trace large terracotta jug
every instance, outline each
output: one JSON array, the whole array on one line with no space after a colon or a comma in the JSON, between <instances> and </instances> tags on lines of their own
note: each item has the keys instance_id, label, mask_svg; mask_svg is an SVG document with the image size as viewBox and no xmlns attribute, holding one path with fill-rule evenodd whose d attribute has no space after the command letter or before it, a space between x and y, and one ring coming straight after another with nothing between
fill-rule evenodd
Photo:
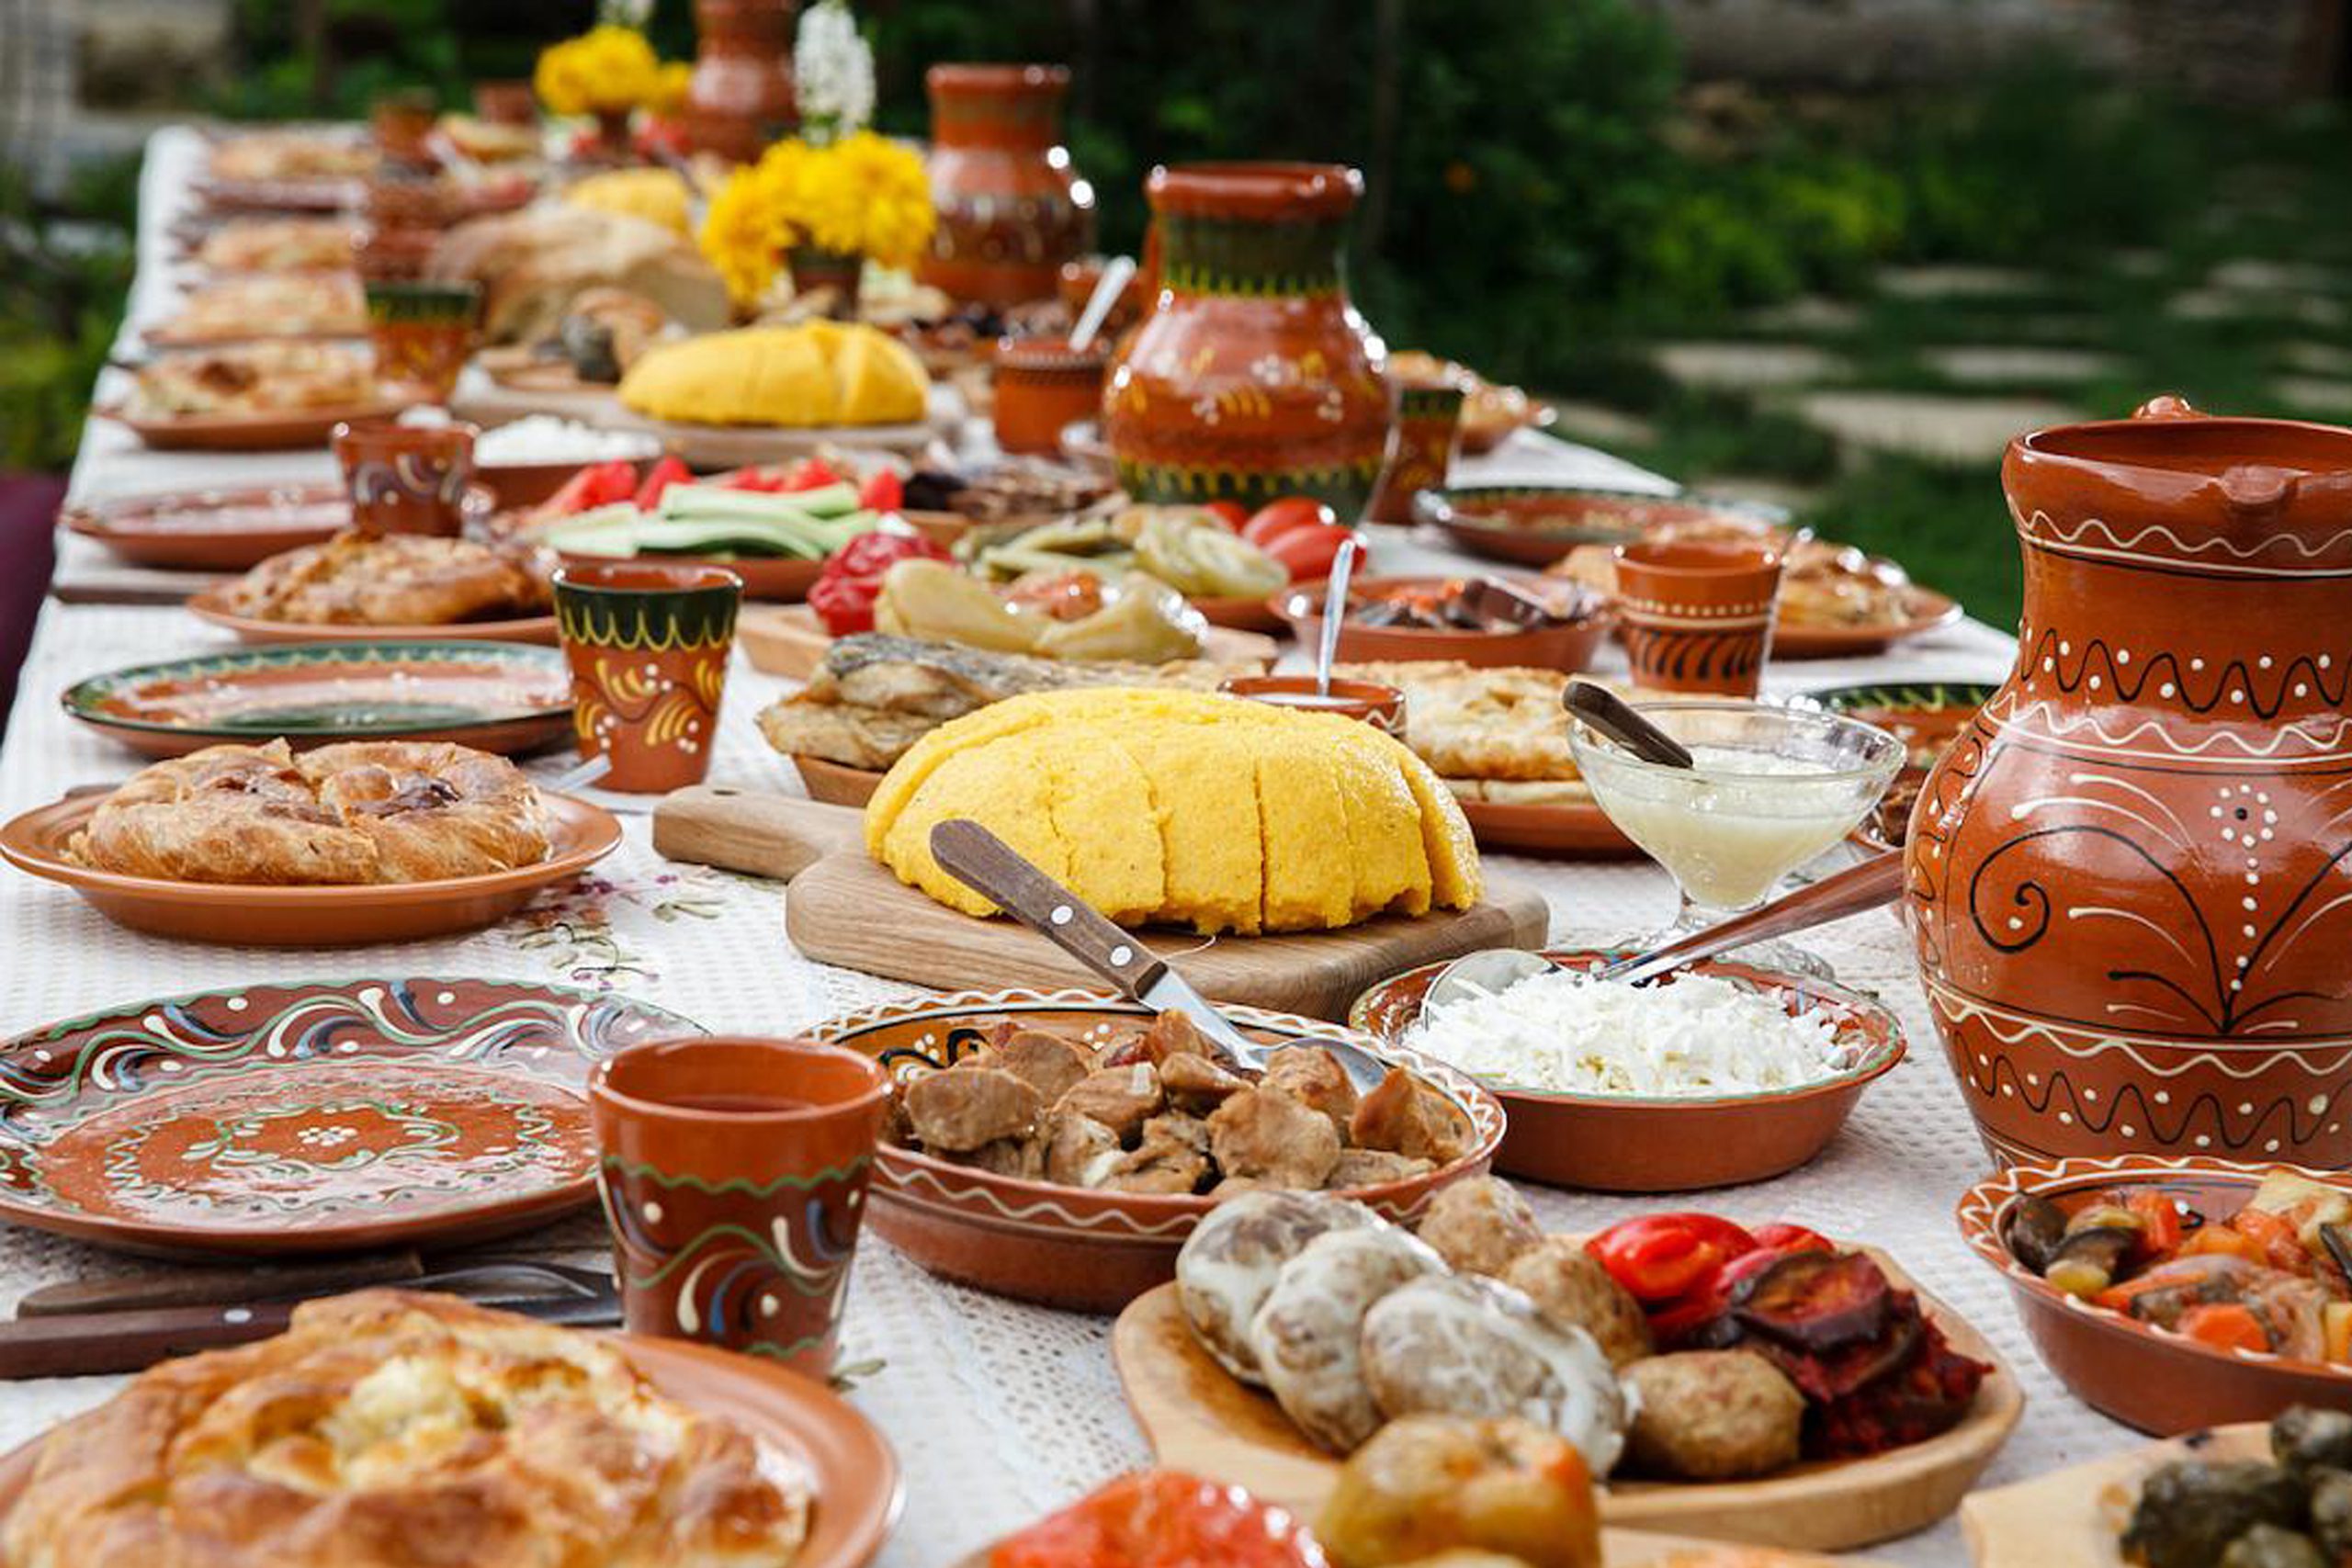
<instances>
[{"instance_id":1,"label":"large terracotta jug","mask_svg":"<svg viewBox=\"0 0 2352 1568\"><path fill-rule=\"evenodd\" d=\"M2352 430L2277 421L2197 416L2177 399L2157 400L2132 420L2055 428L2021 437L2007 449L2003 479L2024 555L2026 601L2012 674L1931 773L1910 827L1909 910L1933 1015L1980 1133L1996 1161L2051 1156L2187 1153L2339 1168L2352 1162Z\"/></svg>"},{"instance_id":2,"label":"large terracotta jug","mask_svg":"<svg viewBox=\"0 0 2352 1568\"><path fill-rule=\"evenodd\" d=\"M1383 345L1351 305L1344 280L1346 223L1363 186L1357 170L1324 164L1242 163L1157 168L1146 184L1159 244L1159 287L1155 304L1115 363L1104 393L1103 433L1125 489L1140 500L1195 502L1225 498L1253 507L1284 494L1317 495L1351 521L1363 513L1384 460L1390 415Z\"/></svg>"},{"instance_id":3,"label":"large terracotta jug","mask_svg":"<svg viewBox=\"0 0 2352 1568\"><path fill-rule=\"evenodd\" d=\"M770 143L790 132L796 121L791 39L797 0L694 0L698 51L688 87L684 118L693 150L741 163L754 162Z\"/></svg>"},{"instance_id":4,"label":"large terracotta jug","mask_svg":"<svg viewBox=\"0 0 2352 1568\"><path fill-rule=\"evenodd\" d=\"M1056 296L1061 266L1091 248L1094 197L1061 144L1061 117L1070 73L1059 65L939 64L925 73L933 122L933 143L927 168L938 219L929 254L918 266L918 277L956 298L1003 307Z\"/></svg>"}]
</instances>

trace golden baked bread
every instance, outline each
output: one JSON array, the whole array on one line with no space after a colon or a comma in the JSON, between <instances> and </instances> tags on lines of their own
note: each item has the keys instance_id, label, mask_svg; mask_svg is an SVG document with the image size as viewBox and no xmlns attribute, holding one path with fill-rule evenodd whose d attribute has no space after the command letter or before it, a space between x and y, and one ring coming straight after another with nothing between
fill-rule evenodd
<instances>
[{"instance_id":1,"label":"golden baked bread","mask_svg":"<svg viewBox=\"0 0 2352 1568\"><path fill-rule=\"evenodd\" d=\"M357 408L378 398L372 355L365 348L329 343L266 341L208 351L165 354L139 369L126 407L136 417L155 418Z\"/></svg>"},{"instance_id":2,"label":"golden baked bread","mask_svg":"<svg viewBox=\"0 0 2352 1568\"><path fill-rule=\"evenodd\" d=\"M483 341L492 344L535 342L554 336L578 294L599 286L615 286L646 297L690 331L709 332L731 319L725 284L688 238L639 218L559 204L462 222L442 237L427 265L428 276L443 280L470 279L483 286Z\"/></svg>"},{"instance_id":3,"label":"golden baked bread","mask_svg":"<svg viewBox=\"0 0 2352 1568\"><path fill-rule=\"evenodd\" d=\"M1560 703L1568 677L1556 670L1520 667L1476 667L1451 661L1399 661L1353 664L1334 669L1347 678L1391 686L1406 694L1407 744L1446 778L1529 781L1575 779L1579 775L1567 742L1567 722Z\"/></svg>"},{"instance_id":4,"label":"golden baked bread","mask_svg":"<svg viewBox=\"0 0 2352 1568\"><path fill-rule=\"evenodd\" d=\"M723 1418L690 1410L656 1392L606 1342L442 1296L383 1290L299 1305L288 1333L252 1345L165 1361L46 1440L0 1541L0 1568L785 1568L806 1540L813 1485L802 1467Z\"/></svg>"},{"instance_id":5,"label":"golden baked bread","mask_svg":"<svg viewBox=\"0 0 2352 1568\"><path fill-rule=\"evenodd\" d=\"M813 321L787 326L743 328L654 346L633 367L619 386L619 397L628 407L649 417L684 423L799 426L914 423L926 416L928 377L913 352L884 333L862 324Z\"/></svg>"},{"instance_id":6,"label":"golden baked bread","mask_svg":"<svg viewBox=\"0 0 2352 1568\"><path fill-rule=\"evenodd\" d=\"M550 851L545 809L535 786L506 759L447 742L346 742L295 755L281 739L260 746L220 745L153 764L131 777L103 801L70 847L74 858L94 868L130 875L181 881L253 885L334 885L405 883L491 874L540 862Z\"/></svg>"},{"instance_id":7,"label":"golden baked bread","mask_svg":"<svg viewBox=\"0 0 2352 1568\"><path fill-rule=\"evenodd\" d=\"M321 545L301 547L269 558L218 592L220 607L247 618L307 625L430 626L523 617L546 613L551 601L549 587L526 557L467 539L409 535L368 536L349 529Z\"/></svg>"},{"instance_id":8,"label":"golden baked bread","mask_svg":"<svg viewBox=\"0 0 2352 1568\"><path fill-rule=\"evenodd\" d=\"M338 218L243 219L221 225L206 235L195 255L201 265L221 272L334 271L350 266L358 227L351 219Z\"/></svg>"},{"instance_id":9,"label":"golden baked bread","mask_svg":"<svg viewBox=\"0 0 2352 1568\"><path fill-rule=\"evenodd\" d=\"M692 234L691 204L694 193L684 176L666 167L622 168L592 175L573 182L562 191L561 201L570 206L640 220L689 239Z\"/></svg>"},{"instance_id":10,"label":"golden baked bread","mask_svg":"<svg viewBox=\"0 0 2352 1568\"><path fill-rule=\"evenodd\" d=\"M370 141L345 133L291 130L246 132L220 141L213 150L208 165L212 178L233 180L277 180L359 176L374 173L379 162L378 151Z\"/></svg>"},{"instance_id":11,"label":"golden baked bread","mask_svg":"<svg viewBox=\"0 0 2352 1568\"><path fill-rule=\"evenodd\" d=\"M368 332L368 318L360 283L355 273L341 271L311 274L266 274L215 281L191 291L175 312L157 329L157 337L184 342L224 341L261 337L357 336Z\"/></svg>"}]
</instances>

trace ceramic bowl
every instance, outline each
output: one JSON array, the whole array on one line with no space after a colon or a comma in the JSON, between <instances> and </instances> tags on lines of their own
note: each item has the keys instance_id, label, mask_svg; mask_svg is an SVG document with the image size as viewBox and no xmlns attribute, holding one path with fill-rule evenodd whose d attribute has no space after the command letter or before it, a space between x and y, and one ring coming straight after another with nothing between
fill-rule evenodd
<instances>
[{"instance_id":1,"label":"ceramic bowl","mask_svg":"<svg viewBox=\"0 0 2352 1568\"><path fill-rule=\"evenodd\" d=\"M1905 1041L1898 1019L1867 996L1838 986L1722 959L1690 964L1690 971L1783 991L1804 1010L1826 1010L1860 1054L1859 1066L1826 1081L1792 1089L1710 1097L1585 1096L1489 1085L1510 1119L1494 1167L1501 1172L1553 1186L1616 1192L1657 1193L1699 1190L1762 1180L1805 1165L1834 1138L1869 1084L1893 1068L1905 1055ZM1396 1048L1444 964L1432 962L1368 987L1350 1008L1350 1025ZM1585 950L1550 950L1546 955L1570 965L1589 966L1620 954Z\"/></svg>"},{"instance_id":2,"label":"ceramic bowl","mask_svg":"<svg viewBox=\"0 0 2352 1568\"><path fill-rule=\"evenodd\" d=\"M1458 661L1478 667L1533 667L1574 672L1588 667L1614 623L1613 612L1589 599L1577 617L1554 626L1498 631L1453 630L1365 626L1350 617L1340 630L1336 656L1343 662L1379 662L1396 660ZM1285 588L1266 602L1287 623L1302 648L1316 648L1322 629L1322 586ZM1430 590L1453 580L1439 575L1360 579L1354 592L1367 597L1393 590ZM1563 585L1556 580L1514 575L1509 580L1530 591L1557 598Z\"/></svg>"},{"instance_id":3,"label":"ceramic bowl","mask_svg":"<svg viewBox=\"0 0 2352 1568\"><path fill-rule=\"evenodd\" d=\"M1782 513L1741 503L1592 487L1529 485L1525 486L1455 486L1424 490L1415 498L1415 518L1442 532L1464 551L1487 558L1542 568L1558 560L1580 545L1623 543L1653 529L1731 515L1746 520L1780 522Z\"/></svg>"},{"instance_id":4,"label":"ceramic bowl","mask_svg":"<svg viewBox=\"0 0 2352 1568\"><path fill-rule=\"evenodd\" d=\"M1208 1197L1116 1194L996 1176L884 1143L876 1157L869 1224L935 1275L995 1293L1075 1310L1109 1313L1174 1277L1176 1255L1192 1229L1214 1205ZM874 1054L900 1083L948 1066L982 1027L1005 1018L1091 1031L1140 1027L1152 1012L1140 1004L1094 991L965 992L880 1006L821 1023L809 1035ZM1416 1217L1441 1186L1486 1171L1504 1134L1504 1111L1495 1098L1465 1077L1416 1054L1361 1036L1351 1037L1443 1088L1470 1114L1478 1142L1467 1156L1430 1174L1347 1192L1400 1223ZM1254 1037L1278 1041L1329 1039L1346 1032L1334 1024L1239 1006L1226 1006L1225 1014Z\"/></svg>"},{"instance_id":5,"label":"ceramic bowl","mask_svg":"<svg viewBox=\"0 0 2352 1568\"><path fill-rule=\"evenodd\" d=\"M2206 1156L2135 1156L2075 1158L2012 1166L1967 1190L1955 1214L1963 1240L2007 1280L2028 1333L2047 1366L2085 1403L2143 1432L2165 1437L2215 1425L2267 1420L2294 1404L2352 1409L2352 1368L2289 1359L2270 1354L2208 1346L2061 1292L2013 1257L2005 1239L2008 1214L2028 1195L2044 1196L2070 1210L2114 1189L2154 1189L2186 1210L2211 1220L2225 1219L2244 1205L2269 1169L2283 1168L2351 1193L2352 1182L2343 1172L2233 1162Z\"/></svg>"}]
</instances>

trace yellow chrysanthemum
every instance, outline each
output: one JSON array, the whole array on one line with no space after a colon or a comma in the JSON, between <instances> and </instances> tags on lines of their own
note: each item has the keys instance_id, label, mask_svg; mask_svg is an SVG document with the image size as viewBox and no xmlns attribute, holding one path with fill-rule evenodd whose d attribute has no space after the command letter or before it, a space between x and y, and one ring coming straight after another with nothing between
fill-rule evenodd
<instances>
[{"instance_id":1,"label":"yellow chrysanthemum","mask_svg":"<svg viewBox=\"0 0 2352 1568\"><path fill-rule=\"evenodd\" d=\"M700 249L724 280L731 296L739 304L751 305L763 295L775 278L781 254L790 240L763 170L763 164L736 168L710 201L699 239Z\"/></svg>"},{"instance_id":2,"label":"yellow chrysanthemum","mask_svg":"<svg viewBox=\"0 0 2352 1568\"><path fill-rule=\"evenodd\" d=\"M649 105L654 113L666 117L675 116L684 107L694 70L693 62L680 61L662 63L659 70L656 87Z\"/></svg>"},{"instance_id":3,"label":"yellow chrysanthemum","mask_svg":"<svg viewBox=\"0 0 2352 1568\"><path fill-rule=\"evenodd\" d=\"M860 132L820 149L795 138L771 145L755 164L736 171L713 200L700 238L702 251L727 280L738 301L749 303L766 291L783 251L797 244L867 257L886 266L907 267L919 256L930 238L936 220L922 164L913 152L872 132Z\"/></svg>"},{"instance_id":4,"label":"yellow chrysanthemum","mask_svg":"<svg viewBox=\"0 0 2352 1568\"><path fill-rule=\"evenodd\" d=\"M554 44L540 53L534 73L534 88L548 108L560 116L630 110L653 100L662 86L662 69L658 57L644 35L628 27L604 24L581 36Z\"/></svg>"}]
</instances>

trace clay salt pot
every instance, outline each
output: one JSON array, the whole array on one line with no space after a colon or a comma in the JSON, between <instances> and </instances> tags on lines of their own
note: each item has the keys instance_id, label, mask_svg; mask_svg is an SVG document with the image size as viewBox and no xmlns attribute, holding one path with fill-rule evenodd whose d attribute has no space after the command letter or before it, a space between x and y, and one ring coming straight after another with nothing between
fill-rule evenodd
<instances>
[{"instance_id":1,"label":"clay salt pot","mask_svg":"<svg viewBox=\"0 0 2352 1568\"><path fill-rule=\"evenodd\" d=\"M2051 428L2010 444L2003 480L2024 556L2025 604L2014 671L1929 774L1909 830L1910 915L1932 1012L1980 1134L1996 1159L2174 1152L2342 1168L2352 1156L2352 430L2274 420L2201 417L2177 399L2156 399L2134 419Z\"/></svg>"},{"instance_id":2,"label":"clay salt pot","mask_svg":"<svg viewBox=\"0 0 2352 1568\"><path fill-rule=\"evenodd\" d=\"M956 299L1002 307L1054 298L1063 265L1085 253L1091 243L1094 196L1061 143L1062 104L1069 84L1069 71L1057 64L950 64L934 65L925 73L933 122L933 146L926 165L938 218L929 254L918 265L919 278Z\"/></svg>"}]
</instances>

